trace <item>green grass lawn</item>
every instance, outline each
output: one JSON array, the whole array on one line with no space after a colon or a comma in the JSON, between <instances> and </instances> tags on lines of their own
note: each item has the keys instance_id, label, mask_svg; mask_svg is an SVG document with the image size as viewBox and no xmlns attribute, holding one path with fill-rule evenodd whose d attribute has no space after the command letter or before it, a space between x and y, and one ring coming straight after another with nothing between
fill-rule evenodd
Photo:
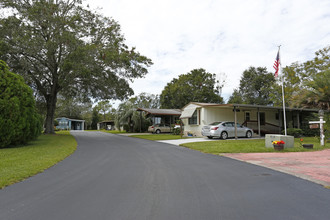
<instances>
[{"instance_id":1,"label":"green grass lawn","mask_svg":"<svg viewBox=\"0 0 330 220\"><path fill-rule=\"evenodd\" d=\"M227 153L244 153L267 152L275 152L274 148L265 148L265 139L255 139L249 140L243 139L245 140L220 140L216 141L202 142L187 143L180 145L188 148L200 151L204 153L216 154ZM330 143L326 143L325 147L321 147L318 139L313 137L306 137L303 142L306 144L314 144L314 149L309 150L304 148L300 146L298 137L295 140L294 148L286 148L283 152L295 152L312 151L321 150L326 148L330 148Z\"/></svg>"},{"instance_id":2,"label":"green grass lawn","mask_svg":"<svg viewBox=\"0 0 330 220\"><path fill-rule=\"evenodd\" d=\"M73 153L76 149L77 143L73 136L69 135L69 131L61 131L54 135L43 135L39 136L37 140L31 142L26 145L0 149L0 189L4 188L4 187L23 180L29 177L41 172L57 163Z\"/></svg>"},{"instance_id":3,"label":"green grass lawn","mask_svg":"<svg viewBox=\"0 0 330 220\"><path fill-rule=\"evenodd\" d=\"M183 137L182 139L180 135L166 134L146 134L144 135L131 135L130 137L140 138L144 139L153 140L168 140L183 139L188 137Z\"/></svg>"}]
</instances>

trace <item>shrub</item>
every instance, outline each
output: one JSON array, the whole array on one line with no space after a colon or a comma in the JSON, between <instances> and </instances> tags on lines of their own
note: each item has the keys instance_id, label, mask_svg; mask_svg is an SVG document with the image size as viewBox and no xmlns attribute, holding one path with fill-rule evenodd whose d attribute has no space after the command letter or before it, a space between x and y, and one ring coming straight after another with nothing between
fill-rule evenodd
<instances>
[{"instance_id":1,"label":"shrub","mask_svg":"<svg viewBox=\"0 0 330 220\"><path fill-rule=\"evenodd\" d=\"M296 138L301 137L303 133L303 130L302 129L294 128L288 128L287 130L287 134L295 137Z\"/></svg>"},{"instance_id":2,"label":"shrub","mask_svg":"<svg viewBox=\"0 0 330 220\"><path fill-rule=\"evenodd\" d=\"M22 77L9 71L7 64L4 61L0 60L0 148L5 147L9 145L24 144L40 135L42 128L41 118L39 114L37 114L32 89L24 83L24 81Z\"/></svg>"},{"instance_id":3,"label":"shrub","mask_svg":"<svg viewBox=\"0 0 330 220\"><path fill-rule=\"evenodd\" d=\"M59 124L59 123L55 118L54 122L54 126L58 126Z\"/></svg>"},{"instance_id":4,"label":"shrub","mask_svg":"<svg viewBox=\"0 0 330 220\"><path fill-rule=\"evenodd\" d=\"M173 128L172 133L174 135L179 135L181 131L179 127L177 128Z\"/></svg>"},{"instance_id":5,"label":"shrub","mask_svg":"<svg viewBox=\"0 0 330 220\"><path fill-rule=\"evenodd\" d=\"M128 124L124 124L123 126L123 130L127 131L125 132L130 132L130 128Z\"/></svg>"},{"instance_id":6,"label":"shrub","mask_svg":"<svg viewBox=\"0 0 330 220\"><path fill-rule=\"evenodd\" d=\"M310 137L320 136L320 131L319 127L318 129L314 129L306 128L304 129L303 130L303 136Z\"/></svg>"}]
</instances>

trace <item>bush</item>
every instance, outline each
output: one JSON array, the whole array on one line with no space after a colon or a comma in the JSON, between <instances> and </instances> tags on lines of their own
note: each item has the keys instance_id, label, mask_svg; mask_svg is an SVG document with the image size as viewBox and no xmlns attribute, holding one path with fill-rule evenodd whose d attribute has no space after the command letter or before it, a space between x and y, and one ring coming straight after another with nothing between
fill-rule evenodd
<instances>
[{"instance_id":1,"label":"bush","mask_svg":"<svg viewBox=\"0 0 330 220\"><path fill-rule=\"evenodd\" d=\"M294 128L288 128L287 130L287 134L295 137L296 138L301 137L303 135L303 131L302 129Z\"/></svg>"},{"instance_id":2,"label":"bush","mask_svg":"<svg viewBox=\"0 0 330 220\"><path fill-rule=\"evenodd\" d=\"M178 128L173 128L172 133L174 135L180 135L181 130L180 130L179 126Z\"/></svg>"},{"instance_id":3,"label":"bush","mask_svg":"<svg viewBox=\"0 0 330 220\"><path fill-rule=\"evenodd\" d=\"M23 144L37 137L41 134L42 126L41 118L39 114L37 114L32 89L24 83L24 81L22 77L9 71L7 64L4 61L0 60L0 148L10 145Z\"/></svg>"},{"instance_id":4,"label":"bush","mask_svg":"<svg viewBox=\"0 0 330 220\"><path fill-rule=\"evenodd\" d=\"M123 130L127 131L125 132L130 132L130 128L128 124L124 124L123 126Z\"/></svg>"},{"instance_id":5,"label":"bush","mask_svg":"<svg viewBox=\"0 0 330 220\"><path fill-rule=\"evenodd\" d=\"M54 120L54 126L58 126L59 124L60 123L56 120Z\"/></svg>"},{"instance_id":6,"label":"bush","mask_svg":"<svg viewBox=\"0 0 330 220\"><path fill-rule=\"evenodd\" d=\"M319 127L318 129L314 129L306 128L304 129L303 130L303 136L310 137L320 136L320 131Z\"/></svg>"}]
</instances>

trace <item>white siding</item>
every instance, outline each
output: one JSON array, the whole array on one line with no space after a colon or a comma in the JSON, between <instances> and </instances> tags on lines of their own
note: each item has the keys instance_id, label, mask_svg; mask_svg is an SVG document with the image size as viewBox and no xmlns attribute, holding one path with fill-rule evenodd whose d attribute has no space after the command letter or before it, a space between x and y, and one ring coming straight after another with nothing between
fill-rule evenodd
<instances>
[{"instance_id":1,"label":"white siding","mask_svg":"<svg viewBox=\"0 0 330 220\"><path fill-rule=\"evenodd\" d=\"M234 112L230 109L215 108L213 107L214 108L209 108L205 109L205 124L209 124L216 121L223 121L234 120Z\"/></svg>"}]
</instances>

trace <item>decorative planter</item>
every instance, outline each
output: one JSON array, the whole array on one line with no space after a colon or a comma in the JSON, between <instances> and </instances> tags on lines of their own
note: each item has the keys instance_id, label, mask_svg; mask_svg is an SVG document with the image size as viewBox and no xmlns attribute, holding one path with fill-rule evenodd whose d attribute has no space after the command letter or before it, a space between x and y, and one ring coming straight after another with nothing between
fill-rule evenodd
<instances>
[{"instance_id":1,"label":"decorative planter","mask_svg":"<svg viewBox=\"0 0 330 220\"><path fill-rule=\"evenodd\" d=\"M303 148L309 149L313 149L313 144L302 144Z\"/></svg>"},{"instance_id":2,"label":"decorative planter","mask_svg":"<svg viewBox=\"0 0 330 220\"><path fill-rule=\"evenodd\" d=\"M280 151L284 149L284 144L274 144L273 146L275 151Z\"/></svg>"}]
</instances>

